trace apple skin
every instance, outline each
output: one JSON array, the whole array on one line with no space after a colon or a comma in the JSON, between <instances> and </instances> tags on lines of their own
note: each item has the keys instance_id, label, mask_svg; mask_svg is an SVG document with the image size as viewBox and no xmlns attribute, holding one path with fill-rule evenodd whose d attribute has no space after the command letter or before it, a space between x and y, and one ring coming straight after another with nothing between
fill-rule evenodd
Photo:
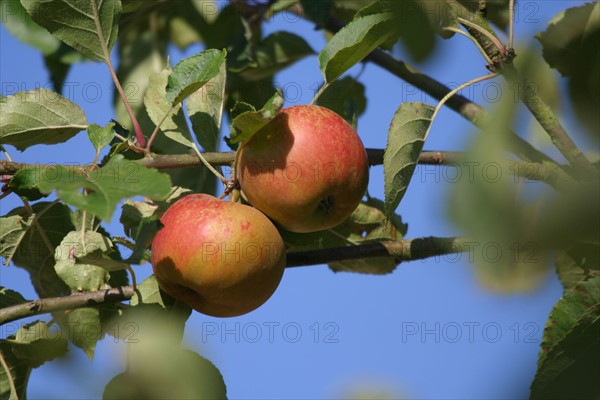
<instances>
[{"instance_id":1,"label":"apple skin","mask_svg":"<svg viewBox=\"0 0 600 400\"><path fill-rule=\"evenodd\" d=\"M249 202L287 230L300 233L314 232L335 227L348 218L358 205L366 192L369 176L367 155L359 136L347 122L333 111L323 107L302 105L284 109L241 148L237 170L238 179L242 190Z\"/></svg>"},{"instance_id":2,"label":"apple skin","mask_svg":"<svg viewBox=\"0 0 600 400\"><path fill-rule=\"evenodd\" d=\"M286 262L286 254L283 241L278 231L271 221L259 211L249 206L224 201L205 194L193 194L184 197L174 203L161 218L162 228L152 241L152 265L159 285L165 292L202 313L217 317L231 317L245 314L257 308L267 301L275 291L281 280Z\"/></svg>"}]
</instances>

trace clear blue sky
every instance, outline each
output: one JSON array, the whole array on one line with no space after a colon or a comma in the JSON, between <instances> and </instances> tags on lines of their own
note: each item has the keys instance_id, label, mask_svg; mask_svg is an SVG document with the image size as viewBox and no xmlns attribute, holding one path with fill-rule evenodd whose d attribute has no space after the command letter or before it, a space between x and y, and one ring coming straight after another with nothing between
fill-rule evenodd
<instances>
[{"instance_id":1,"label":"clear blue sky","mask_svg":"<svg viewBox=\"0 0 600 400\"><path fill-rule=\"evenodd\" d=\"M187 324L185 344L213 361L224 375L230 398L334 398L368 385L383 389L395 397L426 398L521 398L526 396L535 371L540 338L547 315L562 291L556 276L550 274L534 293L499 296L480 287L465 256L458 260L441 258L402 264L389 276L369 276L330 272L326 265L288 270L276 294L259 310L235 319L214 319L194 312ZM29 398L99 398L106 383L124 368L121 355L124 345L108 338L98 343L95 360L90 363L80 350L73 348L68 359L48 363L32 372ZM451 236L459 233L446 218L446 202L452 185L430 169L419 169L398 211L409 225L408 236ZM385 148L387 128L395 110L404 101L434 101L411 91L404 82L369 63L359 79L367 86L368 109L359 121L358 129L366 147ZM0 74L1 92L5 95L14 93L14 85L25 91L49 84L40 53L20 43L1 26ZM104 65L90 63L74 66L67 79L72 91L69 97L82 106L91 123L106 124L113 115L111 81ZM484 62L469 41L458 36L446 42L438 39L439 53L418 67L444 83L456 85L485 73ZM309 103L315 86L322 81L316 57L309 57L275 77L280 86L287 90L287 105ZM36 146L23 153L9 149L16 162L90 162L94 152L83 132L66 144L52 147ZM516 24L517 42L526 45L560 9L584 3L577 1L519 1L520 17ZM464 150L476 130L450 110L443 110L431 133L425 149ZM300 34L317 50L325 44L322 33L315 31L309 24L280 16L265 26L267 33L283 29ZM26 273L15 267L0 267L0 285L17 289L27 298L36 298ZM481 86L470 93L473 99L486 107L494 107L496 86ZM375 166L371 171L370 195L383 198L383 168ZM2 215L21 204L11 195L0 203ZM199 50L194 48L182 53L175 49L171 53L172 63ZM117 212L108 228L117 235L120 231ZM151 269L149 265L136 267L139 276L146 277ZM531 122L524 117L517 125L524 132ZM578 130L566 109L567 127ZM397 55L408 60L402 49ZM358 67L349 72L356 76Z\"/></svg>"}]
</instances>

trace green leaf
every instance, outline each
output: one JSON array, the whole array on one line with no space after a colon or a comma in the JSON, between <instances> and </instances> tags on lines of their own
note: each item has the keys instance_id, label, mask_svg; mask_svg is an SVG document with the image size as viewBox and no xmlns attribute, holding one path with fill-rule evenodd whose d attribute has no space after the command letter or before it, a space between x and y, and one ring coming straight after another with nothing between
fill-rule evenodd
<instances>
[{"instance_id":1,"label":"green leaf","mask_svg":"<svg viewBox=\"0 0 600 400\"><path fill-rule=\"evenodd\" d=\"M585 125L597 141L600 137L600 122L596 111L600 108L600 56L597 51L597 44L600 40L600 3L592 2L581 6L570 8L559 13L551 20L546 31L536 35L543 48L543 57L550 66L556 69L564 76L569 77L569 93L574 105L573 109L578 117Z\"/></svg>"},{"instance_id":2,"label":"green leaf","mask_svg":"<svg viewBox=\"0 0 600 400\"><path fill-rule=\"evenodd\" d=\"M166 308L174 304L175 300L170 296L161 290L154 275L151 275L137 286L137 291L131 299L131 305L134 306L141 304L156 304L164 308Z\"/></svg>"},{"instance_id":3,"label":"green leaf","mask_svg":"<svg viewBox=\"0 0 600 400\"><path fill-rule=\"evenodd\" d=\"M344 223L332 229L313 233L303 234L281 231L282 237L288 246L290 251L301 251L363 244L389 240L400 240L406 232L407 227L397 215L393 216L391 220L385 217L383 210L383 203L379 200L370 198L366 203L362 203ZM392 272L398 264L393 257L378 257L330 263L330 268L336 272L342 271L369 274L386 274Z\"/></svg>"},{"instance_id":4,"label":"green leaf","mask_svg":"<svg viewBox=\"0 0 600 400\"><path fill-rule=\"evenodd\" d=\"M188 128L187 123L181 104L172 105L166 98L167 95L166 88L168 80L172 73L171 67L167 67L161 72L151 76L148 87L144 96L144 105L149 116L156 126L163 121L160 127L161 131L169 138L185 146L190 147L194 145ZM168 114L167 119L162 119Z\"/></svg>"},{"instance_id":5,"label":"green leaf","mask_svg":"<svg viewBox=\"0 0 600 400\"><path fill-rule=\"evenodd\" d=\"M354 125L359 116L363 114L366 109L367 100L365 96L365 87L361 83L350 77L346 77L336 81L332 84L322 93L317 102L318 105L328 108L332 110L345 119L351 124Z\"/></svg>"},{"instance_id":6,"label":"green leaf","mask_svg":"<svg viewBox=\"0 0 600 400\"><path fill-rule=\"evenodd\" d=\"M20 293L0 285L0 309L24 303L27 301Z\"/></svg>"},{"instance_id":7,"label":"green leaf","mask_svg":"<svg viewBox=\"0 0 600 400\"><path fill-rule=\"evenodd\" d=\"M547 217L537 217L536 205L527 203L517 195L515 181L515 171L506 167L508 140L507 134L515 119L516 103L506 96L493 111L492 116L484 122L483 132L476 135L465 159L470 161L460 164L461 175L452 186L448 207L450 216L456 224L468 237L473 238L470 249L477 279L488 289L502 293L525 292L535 289L548 274L550 265L544 244L535 232L538 224Z\"/></svg>"},{"instance_id":8,"label":"green leaf","mask_svg":"<svg viewBox=\"0 0 600 400\"><path fill-rule=\"evenodd\" d=\"M225 62L223 63L219 73L202 87L190 95L186 102L187 113L192 124L192 127L198 141L204 150L208 152L213 152L218 150L218 146L225 99L226 79L227 75Z\"/></svg>"},{"instance_id":9,"label":"green leaf","mask_svg":"<svg viewBox=\"0 0 600 400\"><path fill-rule=\"evenodd\" d=\"M22 399L26 398L28 380L32 369L25 360L22 360L12 353L12 345L4 340L0 340L0 352L4 358L9 370L9 374L0 364L0 398L12 400ZM16 393L12 393L9 380L12 380L16 389Z\"/></svg>"},{"instance_id":10,"label":"green leaf","mask_svg":"<svg viewBox=\"0 0 600 400\"><path fill-rule=\"evenodd\" d=\"M30 367L36 368L47 362L63 355L67 353L68 342L59 331L50 332L46 323L41 321L36 321L31 323L25 324L18 330L14 338L9 338L9 341L12 345L13 352L17 357L26 361Z\"/></svg>"},{"instance_id":11,"label":"green leaf","mask_svg":"<svg viewBox=\"0 0 600 400\"><path fill-rule=\"evenodd\" d=\"M86 210L106 221L110 220L116 206L122 199L132 196L145 196L157 200L165 199L171 191L171 185L169 177L153 169L146 168L126 159L120 154L110 159L108 163L99 169L85 174L77 173L63 166L52 166L41 178L52 176L56 179L42 179L39 184L40 190L45 193L49 193L56 188L57 196L67 203L81 209ZM85 189L87 194L81 193L81 189Z\"/></svg>"},{"instance_id":12,"label":"green leaf","mask_svg":"<svg viewBox=\"0 0 600 400\"><path fill-rule=\"evenodd\" d=\"M106 126L102 127L96 124L91 124L87 130L89 139L93 145L97 153L106 146L110 144L114 136L114 132L113 131L116 123L112 122Z\"/></svg>"},{"instance_id":13,"label":"green leaf","mask_svg":"<svg viewBox=\"0 0 600 400\"><path fill-rule=\"evenodd\" d=\"M55 251L55 269L59 277L70 287L73 292L88 291L94 291L108 288L108 281L110 277L108 271L113 270L124 269L125 265L107 256L113 251L112 244L109 238L95 231L86 231L84 240L80 231L73 231L66 235L59 247Z\"/></svg>"},{"instance_id":14,"label":"green leaf","mask_svg":"<svg viewBox=\"0 0 600 400\"><path fill-rule=\"evenodd\" d=\"M2 217L0 227L0 255L5 259L4 266L9 264L28 231L32 221L31 217L25 218L19 215L15 215L9 216Z\"/></svg>"},{"instance_id":15,"label":"green leaf","mask_svg":"<svg viewBox=\"0 0 600 400\"><path fill-rule=\"evenodd\" d=\"M261 80L272 76L279 71L310 55L315 54L314 51L304 39L292 33L282 31L273 33L265 38L258 44L251 47L249 58L245 58L240 61L241 65L232 66L230 71L238 73L244 78L250 81Z\"/></svg>"},{"instance_id":16,"label":"green leaf","mask_svg":"<svg viewBox=\"0 0 600 400\"><path fill-rule=\"evenodd\" d=\"M385 42L394 34L396 22L394 21L392 13L387 12L385 13L373 14L355 19L334 35L321 52L319 56L320 69L326 82L332 82L357 63L359 62L380 45Z\"/></svg>"},{"instance_id":17,"label":"green leaf","mask_svg":"<svg viewBox=\"0 0 600 400\"><path fill-rule=\"evenodd\" d=\"M324 28L330 16L332 5L332 0L300 0L301 5L304 12L308 18L316 24L317 29Z\"/></svg>"},{"instance_id":18,"label":"green leaf","mask_svg":"<svg viewBox=\"0 0 600 400\"><path fill-rule=\"evenodd\" d=\"M261 110L255 111L247 111L240 114L232 120L230 138L231 143L239 143L248 141L261 129L271 121L283 107L284 101L281 91L278 89L271 99L265 104Z\"/></svg>"},{"instance_id":19,"label":"green leaf","mask_svg":"<svg viewBox=\"0 0 600 400\"><path fill-rule=\"evenodd\" d=\"M580 283L565 294L555 305L545 326L536 375L531 386L531 398L596 398L600 392L600 386L597 378L600 373L600 365L597 358L600 350L600 276Z\"/></svg>"},{"instance_id":20,"label":"green leaf","mask_svg":"<svg viewBox=\"0 0 600 400\"><path fill-rule=\"evenodd\" d=\"M398 206L407 190L418 162L419 157L424 145L425 136L432 121L434 108L424 103L408 102L400 106L393 117L388 134L388 140L384 156L385 198L385 215L391 215Z\"/></svg>"},{"instance_id":21,"label":"green leaf","mask_svg":"<svg viewBox=\"0 0 600 400\"><path fill-rule=\"evenodd\" d=\"M0 4L1 9L2 21L9 32L21 41L40 50L46 56L58 50L61 42L46 30L33 21L19 0L3 0Z\"/></svg>"},{"instance_id":22,"label":"green leaf","mask_svg":"<svg viewBox=\"0 0 600 400\"><path fill-rule=\"evenodd\" d=\"M130 370L114 377L106 386L103 395L104 400L156 398L201 399L227 400L226 387L221 373L211 362L191 350L162 346L157 348L148 348L145 353L136 352L137 357L132 357L131 363L134 367Z\"/></svg>"},{"instance_id":23,"label":"green leaf","mask_svg":"<svg viewBox=\"0 0 600 400\"><path fill-rule=\"evenodd\" d=\"M14 265L26 269L30 275L32 283L40 298L62 296L68 294L69 289L56 274L54 270L54 250L60 243L66 234L75 229L72 212L66 205L58 203L37 202L31 206L34 214L30 215L28 209L21 207L13 210L7 215L0 219L0 255L13 261ZM32 225L31 221L37 214L37 224Z\"/></svg>"},{"instance_id":24,"label":"green leaf","mask_svg":"<svg viewBox=\"0 0 600 400\"><path fill-rule=\"evenodd\" d=\"M21 151L33 145L40 144L53 144L65 142L79 132L86 129L88 125L85 115L79 106L58 94L46 89L38 89L33 91L21 92L5 98L0 104L0 113L3 117L0 121L0 144L11 144Z\"/></svg>"},{"instance_id":25,"label":"green leaf","mask_svg":"<svg viewBox=\"0 0 600 400\"><path fill-rule=\"evenodd\" d=\"M173 72L168 79L168 84L166 90L167 100L173 105L180 103L187 97L200 88L220 73L221 67L225 60L227 54L226 50L209 49L201 52L194 56L189 57L181 61L173 68Z\"/></svg>"},{"instance_id":26,"label":"green leaf","mask_svg":"<svg viewBox=\"0 0 600 400\"><path fill-rule=\"evenodd\" d=\"M34 21L45 28L56 37L88 57L98 61L106 61L102 47L106 46L110 52L118 36L118 22L121 11L121 0L91 0L87 1L75 0L22 0L23 5ZM101 33L97 28L98 23L101 28Z\"/></svg>"},{"instance_id":27,"label":"green leaf","mask_svg":"<svg viewBox=\"0 0 600 400\"><path fill-rule=\"evenodd\" d=\"M8 186L13 192L29 201L35 201L47 196L47 195L40 192L38 188L39 178L39 168L29 167L27 168L22 168L15 173L9 182Z\"/></svg>"},{"instance_id":28,"label":"green leaf","mask_svg":"<svg viewBox=\"0 0 600 400\"><path fill-rule=\"evenodd\" d=\"M102 339L103 333L100 321L100 314L98 308L78 308L78 309L62 312L60 317L57 318L63 332L74 345L82 349L86 354L90 360L93 360L96 345L98 340Z\"/></svg>"},{"instance_id":29,"label":"green leaf","mask_svg":"<svg viewBox=\"0 0 600 400\"><path fill-rule=\"evenodd\" d=\"M543 55L548 64L559 71L563 76L573 76L579 73L584 67L581 63L589 64L589 55L594 53L595 48L586 47L592 44L588 39L592 39L600 29L600 3L588 3L587 4L562 11L551 20L546 31L537 34L536 38L540 41L543 47Z\"/></svg>"},{"instance_id":30,"label":"green leaf","mask_svg":"<svg viewBox=\"0 0 600 400\"><path fill-rule=\"evenodd\" d=\"M120 321L130 320L137 321L142 325L157 326L153 333L155 337L149 337L148 340L152 340L161 337L179 344L183 336L185 324L192 311L191 307L186 304L176 300L161 290L154 275L151 275L140 284L136 293L131 300L132 310L132 314L124 314ZM169 328L164 329L165 326Z\"/></svg>"},{"instance_id":31,"label":"green leaf","mask_svg":"<svg viewBox=\"0 0 600 400\"><path fill-rule=\"evenodd\" d=\"M565 290L571 289L577 284L583 281L600 275L600 246L592 244L580 244L566 250L558 251L556 255L556 266L557 272Z\"/></svg>"}]
</instances>

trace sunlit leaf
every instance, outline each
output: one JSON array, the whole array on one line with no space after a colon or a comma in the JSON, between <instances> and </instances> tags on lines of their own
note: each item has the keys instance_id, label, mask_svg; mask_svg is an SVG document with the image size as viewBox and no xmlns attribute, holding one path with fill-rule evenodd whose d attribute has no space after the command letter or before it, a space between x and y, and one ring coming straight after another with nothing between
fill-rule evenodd
<instances>
[{"instance_id":1,"label":"sunlit leaf","mask_svg":"<svg viewBox=\"0 0 600 400\"><path fill-rule=\"evenodd\" d=\"M221 70L221 66L224 62L227 54L225 50L210 49L203 51L196 55L182 60L174 67L172 72L168 79L168 83L166 91L167 99L172 105L176 105L218 75Z\"/></svg>"},{"instance_id":2,"label":"sunlit leaf","mask_svg":"<svg viewBox=\"0 0 600 400\"><path fill-rule=\"evenodd\" d=\"M96 124L91 124L87 130L89 139L93 145L97 152L98 152L106 146L111 142L114 136L114 132L113 131L115 124L113 121L104 127L102 127Z\"/></svg>"},{"instance_id":3,"label":"sunlit leaf","mask_svg":"<svg viewBox=\"0 0 600 400\"><path fill-rule=\"evenodd\" d=\"M1 10L0 12L2 16L1 20L8 31L21 41L40 50L44 55L48 55L58 50L61 42L46 30L32 20L31 16L27 13L20 0L3 0L0 4Z\"/></svg>"},{"instance_id":4,"label":"sunlit leaf","mask_svg":"<svg viewBox=\"0 0 600 400\"><path fill-rule=\"evenodd\" d=\"M332 82L365 57L372 51L391 37L395 31L395 25L393 14L386 12L357 18L349 23L332 38L321 52L319 56L319 61L322 74L327 82Z\"/></svg>"},{"instance_id":5,"label":"sunlit leaf","mask_svg":"<svg viewBox=\"0 0 600 400\"><path fill-rule=\"evenodd\" d=\"M18 330L13 338L8 338L12 346L13 353L19 358L25 360L30 367L36 368L47 362L63 355L67 352L68 342L61 332L55 330L51 332L45 322L40 321L36 321L31 323L25 324Z\"/></svg>"},{"instance_id":6,"label":"sunlit leaf","mask_svg":"<svg viewBox=\"0 0 600 400\"><path fill-rule=\"evenodd\" d=\"M171 103L166 99L166 88L168 80L173 71L168 67L161 72L151 76L144 98L144 103L147 113L156 126L163 121L160 130L169 138L188 147L192 147L193 143L181 104L178 104L172 107ZM168 114L167 119L162 120Z\"/></svg>"},{"instance_id":7,"label":"sunlit leaf","mask_svg":"<svg viewBox=\"0 0 600 400\"><path fill-rule=\"evenodd\" d=\"M21 0L22 4L34 21L45 28L56 37L88 57L98 61L105 61L105 56L102 47L107 46L109 53L118 37L118 22L121 11L121 0Z\"/></svg>"},{"instance_id":8,"label":"sunlit leaf","mask_svg":"<svg viewBox=\"0 0 600 400\"><path fill-rule=\"evenodd\" d=\"M62 166L53 166L41 176L48 177L50 173L54 179L42 179L38 185L42 192L49 193L56 188L57 196L67 203L90 212L104 220L109 221L117 204L124 198L134 196L144 196L158 200L166 198L170 194L171 186L169 177L153 169L148 169L125 159L120 154L110 159L108 163L101 168L87 173L79 173ZM81 193L82 188L86 190L87 194Z\"/></svg>"},{"instance_id":9,"label":"sunlit leaf","mask_svg":"<svg viewBox=\"0 0 600 400\"><path fill-rule=\"evenodd\" d=\"M277 114L283 106L284 100L280 91L278 90L269 101L265 104L261 110L255 111L247 111L240 114L233 119L231 126L231 134L230 139L232 143L240 143L250 140L252 136L269 123Z\"/></svg>"},{"instance_id":10,"label":"sunlit leaf","mask_svg":"<svg viewBox=\"0 0 600 400\"><path fill-rule=\"evenodd\" d=\"M65 142L79 132L86 129L88 125L85 115L79 106L58 94L46 89L38 89L33 91L21 92L5 98L0 104L0 113L3 117L0 121L0 144L10 144L21 150L37 144L52 144Z\"/></svg>"},{"instance_id":11,"label":"sunlit leaf","mask_svg":"<svg viewBox=\"0 0 600 400\"><path fill-rule=\"evenodd\" d=\"M85 307L87 308L80 308L59 313L55 315L64 335L76 346L82 349L86 354L90 360L93 360L95 350L97 342L101 339L103 335L101 326L99 308Z\"/></svg>"}]
</instances>

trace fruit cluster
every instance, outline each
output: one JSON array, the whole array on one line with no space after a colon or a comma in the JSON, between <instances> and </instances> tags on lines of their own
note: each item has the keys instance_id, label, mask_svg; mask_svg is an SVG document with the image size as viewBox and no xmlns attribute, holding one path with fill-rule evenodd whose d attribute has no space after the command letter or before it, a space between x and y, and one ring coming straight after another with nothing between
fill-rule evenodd
<instances>
[{"instance_id":1,"label":"fruit cluster","mask_svg":"<svg viewBox=\"0 0 600 400\"><path fill-rule=\"evenodd\" d=\"M362 142L352 127L333 111L319 106L295 106L283 110L239 149L239 160L236 173L242 192L253 207L237 203L223 201L204 194L189 195L175 202L160 219L163 226L154 239L152 245L152 263L157 280L165 292L205 314L220 317L238 316L256 309L269 299L276 289L282 277L286 262L285 244L273 222L283 229L294 232L305 233L329 229L338 225L348 218L361 201L368 185L368 161Z\"/></svg>"}]
</instances>

